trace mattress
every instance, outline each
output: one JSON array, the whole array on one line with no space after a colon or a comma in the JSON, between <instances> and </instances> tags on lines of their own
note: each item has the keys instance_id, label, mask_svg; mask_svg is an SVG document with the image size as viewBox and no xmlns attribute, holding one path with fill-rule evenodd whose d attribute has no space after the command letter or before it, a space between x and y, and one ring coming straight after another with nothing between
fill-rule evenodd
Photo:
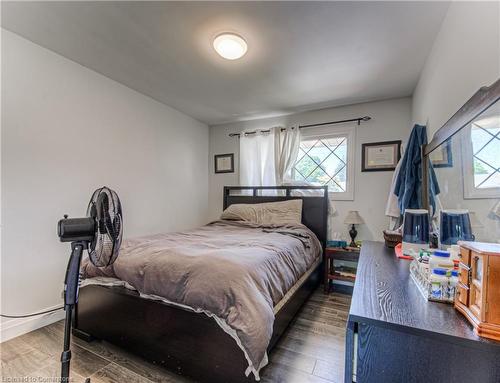
<instances>
[{"instance_id":1,"label":"mattress","mask_svg":"<svg viewBox=\"0 0 500 383\"><path fill-rule=\"evenodd\" d=\"M121 287L138 292L141 298L153 300L160 300L170 305L187 309L193 312L193 308L177 303L155 295L139 293L131 284L114 277L97 277L89 278L82 280L80 287L91 285L95 285L111 287ZM274 315L277 315L290 299L293 295L305 282L311 275L321 262L321 258L318 258L311 266L290 289L280 301L273 308Z\"/></svg>"}]
</instances>

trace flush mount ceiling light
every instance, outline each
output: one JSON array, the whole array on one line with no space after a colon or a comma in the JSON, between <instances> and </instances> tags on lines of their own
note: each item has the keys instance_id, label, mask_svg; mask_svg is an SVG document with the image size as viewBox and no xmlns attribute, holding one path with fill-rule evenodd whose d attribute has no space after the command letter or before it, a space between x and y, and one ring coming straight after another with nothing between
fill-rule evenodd
<instances>
[{"instance_id":1,"label":"flush mount ceiling light","mask_svg":"<svg viewBox=\"0 0 500 383\"><path fill-rule=\"evenodd\" d=\"M245 40L237 34L231 33L222 33L215 38L213 42L213 46L216 52L221 56L226 59L231 60L235 60L240 58L246 53L247 49L247 44Z\"/></svg>"}]
</instances>

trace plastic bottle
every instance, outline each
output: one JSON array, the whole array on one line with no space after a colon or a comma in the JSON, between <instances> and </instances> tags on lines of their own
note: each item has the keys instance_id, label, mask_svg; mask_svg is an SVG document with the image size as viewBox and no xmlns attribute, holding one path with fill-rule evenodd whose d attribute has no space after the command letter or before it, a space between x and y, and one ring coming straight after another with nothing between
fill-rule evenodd
<instances>
[{"instance_id":1,"label":"plastic bottle","mask_svg":"<svg viewBox=\"0 0 500 383\"><path fill-rule=\"evenodd\" d=\"M451 256L452 260L456 259L460 259L459 255L460 253L460 246L458 245L452 245L447 250L450 254L450 258Z\"/></svg>"},{"instance_id":2,"label":"plastic bottle","mask_svg":"<svg viewBox=\"0 0 500 383\"><path fill-rule=\"evenodd\" d=\"M459 277L458 279L459 273L457 270L453 270L450 277L449 277L447 293L447 299L453 301L455 297L456 291L456 287L458 283Z\"/></svg>"},{"instance_id":3,"label":"plastic bottle","mask_svg":"<svg viewBox=\"0 0 500 383\"><path fill-rule=\"evenodd\" d=\"M450 257L451 259L454 263L454 268L458 270L458 268L460 260L460 246L458 245L453 245L446 250L449 252L450 252Z\"/></svg>"},{"instance_id":4,"label":"plastic bottle","mask_svg":"<svg viewBox=\"0 0 500 383\"><path fill-rule=\"evenodd\" d=\"M430 279L431 285L431 292L430 294L432 299L441 300L446 297L445 296L446 291L445 288L448 283L448 277L446 277L446 269L438 268L434 268L432 272Z\"/></svg>"},{"instance_id":5,"label":"plastic bottle","mask_svg":"<svg viewBox=\"0 0 500 383\"><path fill-rule=\"evenodd\" d=\"M431 256L429 260L429 265L431 272L435 269L438 268L448 270L452 270L454 267L454 263L452 259L450 257L450 253L446 251L439 250L435 250Z\"/></svg>"}]
</instances>

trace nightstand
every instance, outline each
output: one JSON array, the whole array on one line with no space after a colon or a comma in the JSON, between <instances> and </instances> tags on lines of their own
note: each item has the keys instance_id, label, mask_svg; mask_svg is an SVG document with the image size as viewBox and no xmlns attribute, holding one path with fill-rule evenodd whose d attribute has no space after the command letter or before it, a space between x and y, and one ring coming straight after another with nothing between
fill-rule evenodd
<instances>
[{"instance_id":1,"label":"nightstand","mask_svg":"<svg viewBox=\"0 0 500 383\"><path fill-rule=\"evenodd\" d=\"M338 286L342 286L344 291L352 292L352 284L355 280L356 269L359 258L360 249L352 248L341 248L327 247L325 253L324 278L324 289L326 293L330 293L330 281ZM355 262L357 265L353 267L349 266L343 266L335 265L335 261L344 261ZM334 283L337 281L346 282L351 282L349 283Z\"/></svg>"}]
</instances>

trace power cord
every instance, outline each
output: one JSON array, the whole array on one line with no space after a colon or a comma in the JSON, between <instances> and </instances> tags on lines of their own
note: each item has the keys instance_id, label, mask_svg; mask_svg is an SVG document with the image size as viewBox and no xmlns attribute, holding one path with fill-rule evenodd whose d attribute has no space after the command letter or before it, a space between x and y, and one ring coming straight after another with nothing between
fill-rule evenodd
<instances>
[{"instance_id":1,"label":"power cord","mask_svg":"<svg viewBox=\"0 0 500 383\"><path fill-rule=\"evenodd\" d=\"M18 318L24 318L36 316L54 312L60 310L64 309L64 306L40 312L30 314L22 315L8 315L0 314L0 317L17 319ZM79 277L79 284L81 281L82 274L80 272ZM63 290L62 295L64 298L64 292Z\"/></svg>"},{"instance_id":2,"label":"power cord","mask_svg":"<svg viewBox=\"0 0 500 383\"><path fill-rule=\"evenodd\" d=\"M36 316L54 312L65 308L63 307L59 307L57 308L41 312L31 314L21 315L8 315L0 314L0 317L9 318L24 318Z\"/></svg>"}]
</instances>

